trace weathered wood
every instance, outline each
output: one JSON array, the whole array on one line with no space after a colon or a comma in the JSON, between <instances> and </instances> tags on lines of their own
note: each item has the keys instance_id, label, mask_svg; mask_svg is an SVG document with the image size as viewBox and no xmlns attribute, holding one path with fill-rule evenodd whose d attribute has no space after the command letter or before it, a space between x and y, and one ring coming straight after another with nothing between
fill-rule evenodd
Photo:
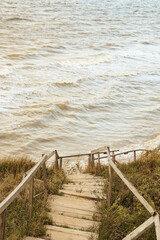
<instances>
[{"instance_id":1,"label":"weathered wood","mask_svg":"<svg viewBox=\"0 0 160 240\"><path fill-rule=\"evenodd\" d=\"M115 157L114 152L113 150L112 160L115 164L116 159L116 155Z\"/></svg>"},{"instance_id":2,"label":"weathered wood","mask_svg":"<svg viewBox=\"0 0 160 240\"><path fill-rule=\"evenodd\" d=\"M98 167L99 169L101 165L100 162L100 153L98 153Z\"/></svg>"},{"instance_id":3,"label":"weathered wood","mask_svg":"<svg viewBox=\"0 0 160 240\"><path fill-rule=\"evenodd\" d=\"M90 154L91 153L87 153L85 154L77 154L71 155L61 156L62 159L67 158L72 158L76 157L89 156ZM107 153L103 151L102 151L103 152L99 152L105 154ZM104 158L106 158L106 155L105 157L101 157L101 159ZM118 151L120 150L114 150L114 152ZM111 150L111 152L112 152L112 151ZM95 159L96 161L96 158Z\"/></svg>"},{"instance_id":4,"label":"weathered wood","mask_svg":"<svg viewBox=\"0 0 160 240\"><path fill-rule=\"evenodd\" d=\"M94 154L99 153L106 150L107 148L107 146L103 146L105 147L98 148L96 149L91 151L91 154Z\"/></svg>"},{"instance_id":5,"label":"weathered wood","mask_svg":"<svg viewBox=\"0 0 160 240\"><path fill-rule=\"evenodd\" d=\"M148 151L145 149L135 149L137 150L133 150L122 152L115 154L115 151L120 151L118 150L113 150L109 152L113 154L109 155L113 158L114 156L116 160L116 158L116 156L119 156L125 154L123 155L128 154L132 152L135 152L142 151L140 152L144 151ZM109 157L108 156L101 156L100 159L104 159ZM107 152L100 152L105 154ZM95 160L98 160L98 158L95 158ZM115 162L119 163L117 161L115 160Z\"/></svg>"},{"instance_id":6,"label":"weathered wood","mask_svg":"<svg viewBox=\"0 0 160 240\"><path fill-rule=\"evenodd\" d=\"M55 151L55 169L58 170L59 168L58 161L59 157L57 151Z\"/></svg>"},{"instance_id":7,"label":"weathered wood","mask_svg":"<svg viewBox=\"0 0 160 240\"><path fill-rule=\"evenodd\" d=\"M33 205L33 201L34 187L34 177L33 177L30 182L29 185L29 216L30 220L32 216Z\"/></svg>"},{"instance_id":8,"label":"weathered wood","mask_svg":"<svg viewBox=\"0 0 160 240\"><path fill-rule=\"evenodd\" d=\"M92 165L92 169L94 169L95 165L94 156L94 154L91 154L91 160L92 164L90 165Z\"/></svg>"},{"instance_id":9,"label":"weathered wood","mask_svg":"<svg viewBox=\"0 0 160 240\"><path fill-rule=\"evenodd\" d=\"M5 238L5 232L6 218L6 210L3 210L5 211L1 213L0 216L0 240L4 240Z\"/></svg>"},{"instance_id":10,"label":"weathered wood","mask_svg":"<svg viewBox=\"0 0 160 240\"><path fill-rule=\"evenodd\" d=\"M92 167L91 158L91 153L88 157L88 171L90 171Z\"/></svg>"},{"instance_id":11,"label":"weathered wood","mask_svg":"<svg viewBox=\"0 0 160 240\"><path fill-rule=\"evenodd\" d=\"M125 240L134 240L138 238L139 237L154 225L154 220L153 216L151 217L137 228L124 238L122 239Z\"/></svg>"},{"instance_id":12,"label":"weathered wood","mask_svg":"<svg viewBox=\"0 0 160 240\"><path fill-rule=\"evenodd\" d=\"M134 149L136 150L131 150L127 151L114 154L116 156L123 155L124 154L128 154L135 151L135 152L142 151L140 152L144 151L148 151L145 149Z\"/></svg>"},{"instance_id":13,"label":"weathered wood","mask_svg":"<svg viewBox=\"0 0 160 240\"><path fill-rule=\"evenodd\" d=\"M158 213L154 216L154 221L155 225L156 233L157 240L160 240L160 217Z\"/></svg>"},{"instance_id":14,"label":"weathered wood","mask_svg":"<svg viewBox=\"0 0 160 240\"><path fill-rule=\"evenodd\" d=\"M30 172L21 182L8 196L8 197L3 200L0 204L0 214L10 205L19 194L31 180L35 175L39 169L40 169L44 162L45 162L51 157L54 155L55 151L52 152L52 153L47 156L46 156L32 168Z\"/></svg>"},{"instance_id":15,"label":"weathered wood","mask_svg":"<svg viewBox=\"0 0 160 240\"><path fill-rule=\"evenodd\" d=\"M112 185L113 172L112 168L110 164L110 161L109 163L109 179L108 194L108 207L112 206L111 205L111 199ZM110 155L110 149L108 146L107 151L107 153L108 151Z\"/></svg>"},{"instance_id":16,"label":"weathered wood","mask_svg":"<svg viewBox=\"0 0 160 240\"><path fill-rule=\"evenodd\" d=\"M62 167L62 157L60 157L60 170Z\"/></svg>"},{"instance_id":17,"label":"weathered wood","mask_svg":"<svg viewBox=\"0 0 160 240\"><path fill-rule=\"evenodd\" d=\"M134 151L134 161L136 161L136 151Z\"/></svg>"},{"instance_id":18,"label":"weathered wood","mask_svg":"<svg viewBox=\"0 0 160 240\"><path fill-rule=\"evenodd\" d=\"M43 167L43 178L45 191L47 193L48 186L47 185L47 176L46 165L44 162Z\"/></svg>"},{"instance_id":19,"label":"weathered wood","mask_svg":"<svg viewBox=\"0 0 160 240\"><path fill-rule=\"evenodd\" d=\"M121 179L127 186L131 191L143 205L150 213L152 215L154 215L155 212L151 205L144 199L142 195L140 195L136 188L128 181L122 173L111 159L109 150L107 149L109 164L114 170Z\"/></svg>"},{"instance_id":20,"label":"weathered wood","mask_svg":"<svg viewBox=\"0 0 160 240\"><path fill-rule=\"evenodd\" d=\"M72 158L73 157L74 158L75 157L88 156L91 154L89 153L85 153L87 154L77 154L71 155L61 156L62 159L67 158Z\"/></svg>"}]
</instances>

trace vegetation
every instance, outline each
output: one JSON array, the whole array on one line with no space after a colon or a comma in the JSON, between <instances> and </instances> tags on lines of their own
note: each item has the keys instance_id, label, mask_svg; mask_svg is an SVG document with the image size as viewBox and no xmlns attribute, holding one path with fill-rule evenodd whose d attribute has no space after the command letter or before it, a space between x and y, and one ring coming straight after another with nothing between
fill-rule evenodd
<instances>
[{"instance_id":1,"label":"vegetation","mask_svg":"<svg viewBox=\"0 0 160 240\"><path fill-rule=\"evenodd\" d=\"M100 209L102 216L102 222L99 229L99 240L118 240L122 239L150 217L150 215L140 202L136 198L120 179L114 171L113 187L112 190L112 207L108 209L106 201L101 203ZM148 151L144 154L136 161L131 163L125 164L118 164L118 167L132 184L136 187L139 192L152 206L160 215L160 148L157 148L153 151ZM108 190L108 166L101 166L101 171L96 167L92 173L106 177L105 191L106 195ZM141 240L152 240L156 239L155 228L153 227L140 237L138 238Z\"/></svg>"},{"instance_id":2,"label":"vegetation","mask_svg":"<svg viewBox=\"0 0 160 240\"><path fill-rule=\"evenodd\" d=\"M44 225L52 223L47 214L48 209L47 208L46 199L44 193L44 188L42 171L38 171L34 183L34 197L33 212L32 217L29 221L28 214L28 186L15 200L7 209L6 235L6 240L18 240L22 239L25 235L29 236L29 235L33 236L38 237L45 235L45 229ZM24 157L22 158L14 159L8 158L0 160L0 201L2 201L21 181L23 177L23 174L33 167L35 163L28 159ZM53 194L58 194L59 189L61 188L63 184L66 180L66 177L63 170L59 170L57 171L53 168L49 168L47 171L47 175L48 193Z\"/></svg>"}]
</instances>

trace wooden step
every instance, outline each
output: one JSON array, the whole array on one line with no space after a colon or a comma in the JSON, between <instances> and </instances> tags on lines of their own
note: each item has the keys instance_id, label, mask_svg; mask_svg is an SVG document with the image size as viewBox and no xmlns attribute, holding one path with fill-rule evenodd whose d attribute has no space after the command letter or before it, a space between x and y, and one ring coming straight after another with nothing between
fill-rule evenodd
<instances>
[{"instance_id":1,"label":"wooden step","mask_svg":"<svg viewBox=\"0 0 160 240\"><path fill-rule=\"evenodd\" d=\"M90 200L86 199L73 198L66 196L50 195L48 199L48 203L49 207L54 208L55 206L59 206L63 207L70 208L87 211L89 210L89 211L94 213L95 211L97 212L96 206L95 205L95 201Z\"/></svg>"},{"instance_id":2,"label":"wooden step","mask_svg":"<svg viewBox=\"0 0 160 240\"><path fill-rule=\"evenodd\" d=\"M55 205L57 206L55 206L52 208L50 208L51 213L54 213L66 216L73 217L82 218L80 219L85 218L86 214L87 215L87 219L92 220L96 215L98 219L100 215L96 212L84 210L82 210L70 208L59 206Z\"/></svg>"},{"instance_id":3,"label":"wooden step","mask_svg":"<svg viewBox=\"0 0 160 240\"><path fill-rule=\"evenodd\" d=\"M102 180L88 179L74 179L74 181L69 179L71 182L72 183L87 184L95 185L96 187L96 185L103 186L105 182L106 181L102 179Z\"/></svg>"},{"instance_id":4,"label":"wooden step","mask_svg":"<svg viewBox=\"0 0 160 240\"><path fill-rule=\"evenodd\" d=\"M106 198L102 193L96 192L97 193L85 191L79 192L72 190L73 191L69 190L63 190L65 189L59 191L61 192L59 193L63 193L65 197L66 196L75 196L80 198L93 199L95 200L104 199Z\"/></svg>"},{"instance_id":5,"label":"wooden step","mask_svg":"<svg viewBox=\"0 0 160 240\"><path fill-rule=\"evenodd\" d=\"M71 189L71 190L76 188L80 189L78 188L83 188L85 190L89 190L87 189L92 190L96 190L94 189L99 190L103 190L103 186L101 186L89 185L89 186L85 184L76 184L68 183L70 184L65 184L63 185L63 189Z\"/></svg>"},{"instance_id":6,"label":"wooden step","mask_svg":"<svg viewBox=\"0 0 160 240\"><path fill-rule=\"evenodd\" d=\"M95 240L98 238L98 234L89 232L77 230L67 228L59 227L48 225L46 226L47 230L47 234L51 239L52 240L92 240L90 239Z\"/></svg>"},{"instance_id":7,"label":"wooden step","mask_svg":"<svg viewBox=\"0 0 160 240\"><path fill-rule=\"evenodd\" d=\"M61 226L65 226L73 229L77 229L85 231L91 231L93 229L97 229L98 225L99 227L99 222L97 222L89 220L77 218L61 215L54 213L55 214L51 213L48 213L51 218L53 222L53 225ZM85 217L87 218L88 216L86 215Z\"/></svg>"},{"instance_id":8,"label":"wooden step","mask_svg":"<svg viewBox=\"0 0 160 240\"><path fill-rule=\"evenodd\" d=\"M30 237L26 237L22 240L46 240L44 238L42 239L43 238Z\"/></svg>"},{"instance_id":9,"label":"wooden step","mask_svg":"<svg viewBox=\"0 0 160 240\"><path fill-rule=\"evenodd\" d=\"M66 187L65 185L61 191L63 192L63 190L67 190L72 192L73 191L77 192L78 193L83 193L81 192L86 193L88 193L100 195L103 195L103 190L100 188L95 190L94 188L90 188L89 186L89 188L84 186L68 186Z\"/></svg>"},{"instance_id":10,"label":"wooden step","mask_svg":"<svg viewBox=\"0 0 160 240\"><path fill-rule=\"evenodd\" d=\"M79 179L86 180L90 180L88 179L95 180L103 180L105 179L99 176L96 176L88 174L71 174L73 175L69 175L68 178L68 179L73 180Z\"/></svg>"}]
</instances>

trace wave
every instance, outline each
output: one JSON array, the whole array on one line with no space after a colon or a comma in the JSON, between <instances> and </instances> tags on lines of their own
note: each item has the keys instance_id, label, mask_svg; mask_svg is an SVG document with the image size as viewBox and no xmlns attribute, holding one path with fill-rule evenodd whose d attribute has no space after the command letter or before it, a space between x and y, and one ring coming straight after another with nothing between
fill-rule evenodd
<instances>
[{"instance_id":1,"label":"wave","mask_svg":"<svg viewBox=\"0 0 160 240\"><path fill-rule=\"evenodd\" d=\"M16 17L13 17L5 19L5 21L33 21L31 20L26 18Z\"/></svg>"},{"instance_id":2,"label":"wave","mask_svg":"<svg viewBox=\"0 0 160 240\"><path fill-rule=\"evenodd\" d=\"M58 87L72 87L77 86L77 83L71 82L55 82L57 83L53 83Z\"/></svg>"},{"instance_id":3,"label":"wave","mask_svg":"<svg viewBox=\"0 0 160 240\"><path fill-rule=\"evenodd\" d=\"M122 73L124 72L119 72L115 73L113 72L109 74L105 74L106 77L125 77L136 76L140 74L140 72L126 72Z\"/></svg>"},{"instance_id":4,"label":"wave","mask_svg":"<svg viewBox=\"0 0 160 240\"><path fill-rule=\"evenodd\" d=\"M110 62L112 61L112 58L109 56L104 56L100 55L102 56L95 56L87 58L75 59L68 60L64 61L57 61L57 64L65 66L83 66L96 65L101 63Z\"/></svg>"}]
</instances>

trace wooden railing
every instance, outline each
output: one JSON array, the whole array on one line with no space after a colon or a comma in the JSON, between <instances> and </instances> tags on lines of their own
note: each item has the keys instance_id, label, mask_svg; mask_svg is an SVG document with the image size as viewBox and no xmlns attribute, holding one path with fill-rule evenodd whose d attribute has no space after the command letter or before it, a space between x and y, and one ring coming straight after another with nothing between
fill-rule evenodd
<instances>
[{"instance_id":1,"label":"wooden railing","mask_svg":"<svg viewBox=\"0 0 160 240\"><path fill-rule=\"evenodd\" d=\"M8 197L3 200L0 204L0 240L4 240L5 238L5 234L6 216L6 211L9 205L10 205L26 186L28 183L29 185L29 218L31 218L33 205L33 197L34 183L34 179L36 174L41 167L43 170L43 178L45 191L45 195L47 195L47 182L46 165L46 161L52 157L56 152L55 150L48 155L49 156L45 155L41 161L36 164L33 168L26 173L23 179L19 185L8 195Z\"/></svg>"},{"instance_id":2,"label":"wooden railing","mask_svg":"<svg viewBox=\"0 0 160 240\"><path fill-rule=\"evenodd\" d=\"M160 219L159 215L152 207L144 198L142 195L140 195L136 188L131 184L118 168L115 163L115 159L114 156L116 155L111 156L109 147L107 147L107 151L109 168L109 178L108 197L108 207L112 206L111 205L111 198L112 186L113 170L115 171L120 178L134 195L141 203L147 210L151 215L151 217L123 239L124 240L134 240L141 236L144 233L154 225L155 225L156 234L157 240L160 240ZM119 153L115 155L125 154L126 152L122 153ZM133 151L134 152L138 150L133 150L126 153L128 153Z\"/></svg>"},{"instance_id":3,"label":"wooden railing","mask_svg":"<svg viewBox=\"0 0 160 240\"><path fill-rule=\"evenodd\" d=\"M62 168L63 159L79 157L88 156L88 165L91 170L95 167L95 161L98 159L97 166L101 166L100 160L104 158L108 159L109 169L109 177L108 200L108 206L111 207L111 199L112 185L113 169L132 192L149 212L152 216L145 222L136 229L126 237L122 240L130 240L136 239L155 224L157 240L160 240L160 219L158 213L156 213L150 204L141 196L133 185L126 179L122 173L118 168L115 163L117 162L116 157L125 154L132 153L133 151L134 156L134 160L136 160L136 152L141 151L147 151L144 149L137 149L124 152L116 153L120 150L113 150L111 151L109 147L105 146L104 147L93 150L89 153L83 154L77 154L65 156L59 156L57 150L51 152L48 156L43 154L42 157L43 157L41 161L37 163L34 167L24 174L24 177L22 181L6 199L0 203L0 240L4 240L5 238L6 211L8 206L9 206L26 186L29 183L29 218L31 218L33 205L33 201L34 179L36 174L41 167L43 170L43 178L45 191L45 195L47 195L47 182L46 165L46 161L55 155L55 168L57 169Z\"/></svg>"}]
</instances>

